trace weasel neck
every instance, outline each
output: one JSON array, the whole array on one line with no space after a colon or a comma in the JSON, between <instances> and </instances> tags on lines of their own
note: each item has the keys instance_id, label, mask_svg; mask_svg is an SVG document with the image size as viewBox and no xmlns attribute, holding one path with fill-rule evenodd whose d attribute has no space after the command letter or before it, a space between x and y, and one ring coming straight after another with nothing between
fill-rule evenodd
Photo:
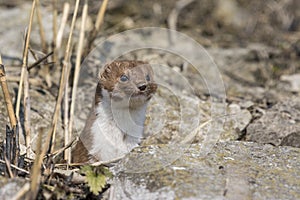
<instances>
[{"instance_id":1,"label":"weasel neck","mask_svg":"<svg viewBox=\"0 0 300 200\"><path fill-rule=\"evenodd\" d=\"M101 101L95 105L94 111L95 115L95 120L92 125L90 131L93 140L91 149L89 153L99 160L110 160L114 158L122 156L131 151L134 147L138 146L143 136L145 116L146 110L147 105L146 104L137 108L126 108L128 109L118 107L115 103L119 103L111 101L108 91L102 90L102 96Z\"/></svg>"},{"instance_id":2,"label":"weasel neck","mask_svg":"<svg viewBox=\"0 0 300 200\"><path fill-rule=\"evenodd\" d=\"M126 137L130 137L138 139L141 139L143 136L144 125L147 106L147 102L135 108L129 107L129 100L115 101L111 100L108 91L102 88L102 101L96 105L96 115L100 117L102 121L104 116L111 120L115 126L117 126Z\"/></svg>"}]
</instances>

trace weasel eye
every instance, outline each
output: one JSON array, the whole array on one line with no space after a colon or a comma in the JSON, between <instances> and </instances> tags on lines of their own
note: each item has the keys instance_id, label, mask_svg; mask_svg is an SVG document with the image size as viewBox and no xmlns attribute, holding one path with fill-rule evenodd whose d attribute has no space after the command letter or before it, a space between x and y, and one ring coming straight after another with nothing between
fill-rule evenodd
<instances>
[{"instance_id":1,"label":"weasel eye","mask_svg":"<svg viewBox=\"0 0 300 200\"><path fill-rule=\"evenodd\" d=\"M122 75L120 78L121 81L124 82L128 81L129 79L126 75Z\"/></svg>"},{"instance_id":2,"label":"weasel eye","mask_svg":"<svg viewBox=\"0 0 300 200\"><path fill-rule=\"evenodd\" d=\"M148 75L146 75L146 80L149 81L150 81L150 76Z\"/></svg>"}]
</instances>

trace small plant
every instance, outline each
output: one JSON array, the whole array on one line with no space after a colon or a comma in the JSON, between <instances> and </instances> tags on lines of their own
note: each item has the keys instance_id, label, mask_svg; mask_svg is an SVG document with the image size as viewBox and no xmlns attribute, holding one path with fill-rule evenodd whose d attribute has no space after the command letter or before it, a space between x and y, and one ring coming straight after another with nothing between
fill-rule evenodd
<instances>
[{"instance_id":1,"label":"small plant","mask_svg":"<svg viewBox=\"0 0 300 200\"><path fill-rule=\"evenodd\" d=\"M88 165L81 167L81 173L83 173L86 177L86 181L88 185L91 192L95 195L97 195L103 190L107 183L108 178L112 178L112 174L107 167L103 166L91 166Z\"/></svg>"}]
</instances>

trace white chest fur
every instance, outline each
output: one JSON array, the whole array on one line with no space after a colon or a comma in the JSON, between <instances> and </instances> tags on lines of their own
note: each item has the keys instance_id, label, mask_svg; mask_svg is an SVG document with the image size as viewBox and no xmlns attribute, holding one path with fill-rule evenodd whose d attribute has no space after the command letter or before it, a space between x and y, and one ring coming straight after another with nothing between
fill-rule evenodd
<instances>
[{"instance_id":1,"label":"white chest fur","mask_svg":"<svg viewBox=\"0 0 300 200\"><path fill-rule=\"evenodd\" d=\"M147 105L145 104L139 107L134 109L130 109L125 107L121 108L120 104L124 104L121 102L111 102L108 94L105 90L101 92L103 93L102 101L96 106L95 111L97 116L91 128L91 133L93 138L93 142L91 147L90 154L99 160L106 161L114 159L120 157L129 152L138 145L143 135L145 117L146 109Z\"/></svg>"}]
</instances>

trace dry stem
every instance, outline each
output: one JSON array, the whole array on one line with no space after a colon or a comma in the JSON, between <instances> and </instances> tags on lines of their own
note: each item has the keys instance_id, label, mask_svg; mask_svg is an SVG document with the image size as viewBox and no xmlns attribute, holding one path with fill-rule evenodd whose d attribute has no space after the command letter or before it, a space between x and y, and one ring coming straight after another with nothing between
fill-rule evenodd
<instances>
[{"instance_id":1,"label":"dry stem","mask_svg":"<svg viewBox=\"0 0 300 200\"><path fill-rule=\"evenodd\" d=\"M42 144L42 129L40 129L39 132L37 144L36 157L34 161L33 167L32 169L31 176L30 181L31 179L30 187L30 191L29 195L27 199L36 199L36 197L38 193L40 180L41 178L41 168L43 160L45 153L45 151L41 150Z\"/></svg>"},{"instance_id":2,"label":"dry stem","mask_svg":"<svg viewBox=\"0 0 300 200\"><path fill-rule=\"evenodd\" d=\"M30 151L31 136L30 127L30 103L29 86L29 79L28 70L25 70L24 75L24 97L23 101L24 111L24 120L25 136L26 152L26 156L29 157ZM27 67L27 62L26 65Z\"/></svg>"},{"instance_id":3,"label":"dry stem","mask_svg":"<svg viewBox=\"0 0 300 200\"><path fill-rule=\"evenodd\" d=\"M57 65L58 57L58 50L56 45L57 41L57 0L53 0L53 23L52 21L53 29L53 42L52 46L53 50L52 48L53 54L52 61L54 64L55 67Z\"/></svg>"},{"instance_id":4,"label":"dry stem","mask_svg":"<svg viewBox=\"0 0 300 200\"><path fill-rule=\"evenodd\" d=\"M91 33L89 37L86 49L84 53L83 52L83 56L85 56L89 53L87 52L90 51L92 44L94 41L103 22L104 16L107 6L108 0L103 0L102 4L98 12L97 18L96 21L94 28Z\"/></svg>"},{"instance_id":5,"label":"dry stem","mask_svg":"<svg viewBox=\"0 0 300 200\"><path fill-rule=\"evenodd\" d=\"M28 50L30 38L31 30L32 26L33 18L35 7L36 1L34 0L32 4L28 29L25 39L25 42L23 54L23 59L21 76L19 84L17 100L16 107L16 112L17 120L19 120L20 105L23 86L24 76L25 72L27 69L27 68Z\"/></svg>"},{"instance_id":6,"label":"dry stem","mask_svg":"<svg viewBox=\"0 0 300 200\"><path fill-rule=\"evenodd\" d=\"M6 80L6 76L4 67L2 64L1 54L0 56L0 80L3 93L6 104L7 110L9 116L10 122L12 128L16 127L17 123L17 122L14 111L13 106L9 92Z\"/></svg>"},{"instance_id":7,"label":"dry stem","mask_svg":"<svg viewBox=\"0 0 300 200\"><path fill-rule=\"evenodd\" d=\"M46 53L47 53L47 46L45 36L45 34L42 22L42 18L40 10L40 1L38 0L36 0L36 9L37 19L39 27L40 35L41 43L43 52Z\"/></svg>"},{"instance_id":8,"label":"dry stem","mask_svg":"<svg viewBox=\"0 0 300 200\"><path fill-rule=\"evenodd\" d=\"M98 13L97 18L95 25L96 34L99 31L100 27L103 22L104 16L106 9L108 1L109 0L104 0L100 8Z\"/></svg>"},{"instance_id":9,"label":"dry stem","mask_svg":"<svg viewBox=\"0 0 300 200\"><path fill-rule=\"evenodd\" d=\"M70 118L68 130L69 130L69 134L67 137L65 134L65 145L67 145L71 139L72 137L73 124L74 116L75 105L76 99L77 87L79 76L81 60L81 55L82 57L84 39L85 31L85 24L87 16L88 9L88 5L86 0L83 9L81 25L80 30L79 42L77 51L75 68L74 75L73 85L72 92L70 112ZM71 150L69 149L68 148L65 152L65 158L70 165L71 162Z\"/></svg>"},{"instance_id":10,"label":"dry stem","mask_svg":"<svg viewBox=\"0 0 300 200\"><path fill-rule=\"evenodd\" d=\"M20 77L18 76L9 76L6 78L7 82L20 82ZM38 79L30 78L29 81L30 84L37 85L41 85L43 84L42 80Z\"/></svg>"},{"instance_id":11,"label":"dry stem","mask_svg":"<svg viewBox=\"0 0 300 200\"><path fill-rule=\"evenodd\" d=\"M68 125L69 127L69 94L68 89L69 85L68 80L69 80L68 76L69 78L69 72L68 75L66 78L67 79L66 82L64 96L64 143L65 145L68 144L69 140ZM65 159L69 159L68 155L65 154ZM68 66L69 69L72 66Z\"/></svg>"},{"instance_id":12,"label":"dry stem","mask_svg":"<svg viewBox=\"0 0 300 200\"><path fill-rule=\"evenodd\" d=\"M59 30L57 34L56 43L56 48L58 48L58 50L61 46L62 38L63 38L63 34L65 27L68 17L70 7L70 3L66 2L65 4L64 2L64 6L63 13L61 23Z\"/></svg>"},{"instance_id":13,"label":"dry stem","mask_svg":"<svg viewBox=\"0 0 300 200\"><path fill-rule=\"evenodd\" d=\"M64 89L65 87L68 74L68 66L70 54L70 50L72 39L73 32L76 20L79 4L79 0L76 0L75 10L74 10L72 22L66 49L65 54L63 65L61 78L60 83L59 92L56 103L54 113L52 119L52 126L48 133L47 138L46 146L50 147L50 152L53 152L54 144L55 140L56 132L57 121L59 116L59 112L62 100ZM51 140L51 144L50 146L50 142Z\"/></svg>"},{"instance_id":14,"label":"dry stem","mask_svg":"<svg viewBox=\"0 0 300 200\"><path fill-rule=\"evenodd\" d=\"M10 164L10 168L11 167L21 172L28 174L31 174L29 172L13 164ZM5 164L7 163L5 161L0 159L0 163Z\"/></svg>"},{"instance_id":15,"label":"dry stem","mask_svg":"<svg viewBox=\"0 0 300 200\"><path fill-rule=\"evenodd\" d=\"M49 53L43 57L32 64L28 67L28 71L29 71L33 68L37 66L44 61L50 56L54 53L52 52Z\"/></svg>"},{"instance_id":16,"label":"dry stem","mask_svg":"<svg viewBox=\"0 0 300 200\"><path fill-rule=\"evenodd\" d=\"M13 106L9 92L6 80L6 77L4 65L2 65L2 60L0 54L0 81L4 97L6 104L7 110L9 117L11 126L11 130L8 125L6 128L6 138L5 151L3 151L4 156L5 158L9 157L9 162L13 162L13 164L18 164L19 152L19 133L17 127L17 122L13 108ZM10 170L10 167L6 169Z\"/></svg>"},{"instance_id":17,"label":"dry stem","mask_svg":"<svg viewBox=\"0 0 300 200\"><path fill-rule=\"evenodd\" d=\"M66 145L60 149L52 153L52 155L51 155L53 159L55 158L63 152L68 149L72 147L78 142L79 138L77 137L72 141L70 142Z\"/></svg>"},{"instance_id":18,"label":"dry stem","mask_svg":"<svg viewBox=\"0 0 300 200\"><path fill-rule=\"evenodd\" d=\"M6 167L7 170L9 174L10 179L11 178L15 177L14 176L11 169L11 165L7 158L5 157L7 156L4 156Z\"/></svg>"},{"instance_id":19,"label":"dry stem","mask_svg":"<svg viewBox=\"0 0 300 200\"><path fill-rule=\"evenodd\" d=\"M28 158L30 151L30 144L31 140L30 131L30 106L29 85L28 64L28 52L30 37L31 29L33 18L36 2L36 0L33 1L31 12L30 15L29 27L26 38L24 46L23 55L22 71L19 86L18 99L18 101L21 95L21 91L20 87L22 82L24 82L24 97L23 101L24 111L24 122L25 134L26 154Z\"/></svg>"}]
</instances>

